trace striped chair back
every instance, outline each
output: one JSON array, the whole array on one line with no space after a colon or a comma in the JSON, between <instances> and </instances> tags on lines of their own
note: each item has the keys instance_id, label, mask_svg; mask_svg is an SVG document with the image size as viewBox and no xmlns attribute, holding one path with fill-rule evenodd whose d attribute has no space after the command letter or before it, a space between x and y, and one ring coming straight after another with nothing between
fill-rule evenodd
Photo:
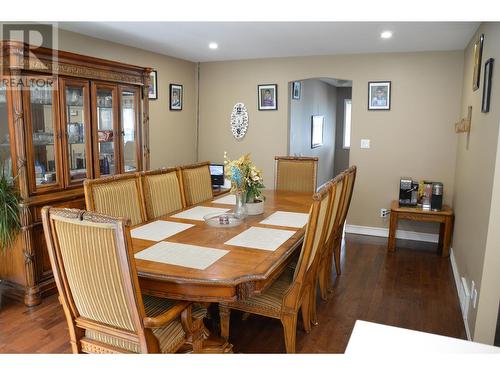
<instances>
[{"instance_id":1,"label":"striped chair back","mask_svg":"<svg viewBox=\"0 0 500 375\"><path fill-rule=\"evenodd\" d=\"M210 170L210 162L205 162L184 166L180 166L179 169L183 191L185 206L191 206L210 199L213 198L212 184Z\"/></svg>"},{"instance_id":2,"label":"striped chair back","mask_svg":"<svg viewBox=\"0 0 500 375\"><path fill-rule=\"evenodd\" d=\"M177 168L168 168L149 171L140 173L146 211L147 219L150 220L167 215L183 208L183 202L180 181Z\"/></svg>"},{"instance_id":3,"label":"striped chair back","mask_svg":"<svg viewBox=\"0 0 500 375\"><path fill-rule=\"evenodd\" d=\"M349 209L356 177L357 168L356 166L352 166L344 172L345 176L345 184L342 202L341 203L340 215L338 226L342 227L346 219L347 214Z\"/></svg>"},{"instance_id":4,"label":"striped chair back","mask_svg":"<svg viewBox=\"0 0 500 375\"><path fill-rule=\"evenodd\" d=\"M134 174L123 174L107 177L84 181L84 187L86 206L87 210L114 217L122 217L130 219L132 225L136 225L146 221L146 216L141 184L139 176Z\"/></svg>"},{"instance_id":5,"label":"striped chair back","mask_svg":"<svg viewBox=\"0 0 500 375\"><path fill-rule=\"evenodd\" d=\"M332 181L332 203L330 213L329 212L330 218L328 228L325 240L325 244L328 246L331 246L334 237L338 226L340 222L341 210L343 196L344 186L346 178L345 173L341 173L335 177Z\"/></svg>"},{"instance_id":6,"label":"striped chair back","mask_svg":"<svg viewBox=\"0 0 500 375\"><path fill-rule=\"evenodd\" d=\"M313 203L311 207L300 257L295 270L294 281L300 283L314 271L312 266L317 261L319 252L323 247L329 223L329 218L328 214L331 206L332 188L332 184L328 181L313 197Z\"/></svg>"},{"instance_id":7,"label":"striped chair back","mask_svg":"<svg viewBox=\"0 0 500 375\"><path fill-rule=\"evenodd\" d=\"M145 312L130 244L129 221L75 209L62 209L43 207L42 217L49 255L60 297L68 322L73 352L95 352L96 347L104 348L103 352L147 352L152 333L144 328L142 323Z\"/></svg>"},{"instance_id":8,"label":"striped chair back","mask_svg":"<svg viewBox=\"0 0 500 375\"><path fill-rule=\"evenodd\" d=\"M313 193L316 191L317 179L317 170L318 158L314 157L294 157L276 156L275 159L275 189L281 191L304 192Z\"/></svg>"}]
</instances>

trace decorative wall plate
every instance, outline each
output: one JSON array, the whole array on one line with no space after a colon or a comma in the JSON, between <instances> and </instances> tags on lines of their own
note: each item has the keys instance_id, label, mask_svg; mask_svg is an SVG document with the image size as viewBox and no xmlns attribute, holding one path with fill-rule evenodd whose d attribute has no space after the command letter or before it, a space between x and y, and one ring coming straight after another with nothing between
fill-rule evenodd
<instances>
[{"instance_id":1,"label":"decorative wall plate","mask_svg":"<svg viewBox=\"0 0 500 375\"><path fill-rule=\"evenodd\" d=\"M233 135L236 139L242 139L245 135L247 131L248 127L248 113L246 108L243 103L236 103L233 108L231 115L231 128Z\"/></svg>"}]
</instances>

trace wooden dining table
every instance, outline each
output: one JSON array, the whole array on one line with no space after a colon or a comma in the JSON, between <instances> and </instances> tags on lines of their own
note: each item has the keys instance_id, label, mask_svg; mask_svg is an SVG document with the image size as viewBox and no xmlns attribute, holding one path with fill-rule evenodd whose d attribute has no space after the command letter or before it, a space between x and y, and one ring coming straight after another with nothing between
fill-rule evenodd
<instances>
[{"instance_id":1,"label":"wooden dining table","mask_svg":"<svg viewBox=\"0 0 500 375\"><path fill-rule=\"evenodd\" d=\"M175 218L170 215L159 219L195 225L168 238L168 241L225 250L230 252L204 270L195 269L140 259L135 259L142 290L151 294L168 298L204 302L232 301L249 297L264 290L279 274L288 259L301 244L304 234L304 228L297 228L260 224L268 216L277 211L308 213L312 200L312 194L287 192L265 191L265 211L262 215L247 216L241 225L229 228L212 227L203 221ZM276 250L271 251L226 245L224 243L252 226L257 227L292 230L296 233ZM157 242L142 239L132 238L133 252L137 253L155 244ZM210 200L197 205L208 207L231 208L231 205L214 203Z\"/></svg>"},{"instance_id":2,"label":"wooden dining table","mask_svg":"<svg viewBox=\"0 0 500 375\"><path fill-rule=\"evenodd\" d=\"M202 270L141 259L135 259L142 293L173 299L201 302L214 302L231 301L248 298L265 290L281 273L287 265L289 259L300 249L305 231L305 227L300 228L260 224L261 221L277 211L308 213L312 200L312 194L267 190L265 192L264 214L246 217L241 225L229 228L212 227L203 221L183 219L171 217L179 212L158 219L195 225L168 238L168 242L180 243L224 250L229 252L207 268ZM224 243L251 227L257 227L288 230L296 232L274 251L228 245ZM134 254L156 244L156 242L132 237L132 245ZM216 203L212 202L215 198L197 205L230 209L232 205Z\"/></svg>"}]
</instances>

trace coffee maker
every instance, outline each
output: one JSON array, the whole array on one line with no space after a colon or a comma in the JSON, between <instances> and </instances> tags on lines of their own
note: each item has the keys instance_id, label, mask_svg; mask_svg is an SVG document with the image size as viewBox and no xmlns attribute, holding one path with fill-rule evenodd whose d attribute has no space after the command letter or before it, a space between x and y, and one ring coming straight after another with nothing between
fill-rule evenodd
<instances>
[{"instance_id":1,"label":"coffee maker","mask_svg":"<svg viewBox=\"0 0 500 375\"><path fill-rule=\"evenodd\" d=\"M402 177L400 180L399 203L400 206L407 206L414 207L417 205L418 197L418 188L419 186L418 182L412 180L412 178L406 177Z\"/></svg>"}]
</instances>

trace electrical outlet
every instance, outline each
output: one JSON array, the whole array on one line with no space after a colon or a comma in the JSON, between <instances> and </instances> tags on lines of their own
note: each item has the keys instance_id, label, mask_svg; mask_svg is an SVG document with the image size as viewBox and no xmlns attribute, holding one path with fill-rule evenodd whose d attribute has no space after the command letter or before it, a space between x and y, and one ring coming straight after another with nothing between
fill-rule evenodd
<instances>
[{"instance_id":1,"label":"electrical outlet","mask_svg":"<svg viewBox=\"0 0 500 375\"><path fill-rule=\"evenodd\" d=\"M390 209L382 208L380 210L380 216L381 218L385 218L389 216L390 214Z\"/></svg>"}]
</instances>

